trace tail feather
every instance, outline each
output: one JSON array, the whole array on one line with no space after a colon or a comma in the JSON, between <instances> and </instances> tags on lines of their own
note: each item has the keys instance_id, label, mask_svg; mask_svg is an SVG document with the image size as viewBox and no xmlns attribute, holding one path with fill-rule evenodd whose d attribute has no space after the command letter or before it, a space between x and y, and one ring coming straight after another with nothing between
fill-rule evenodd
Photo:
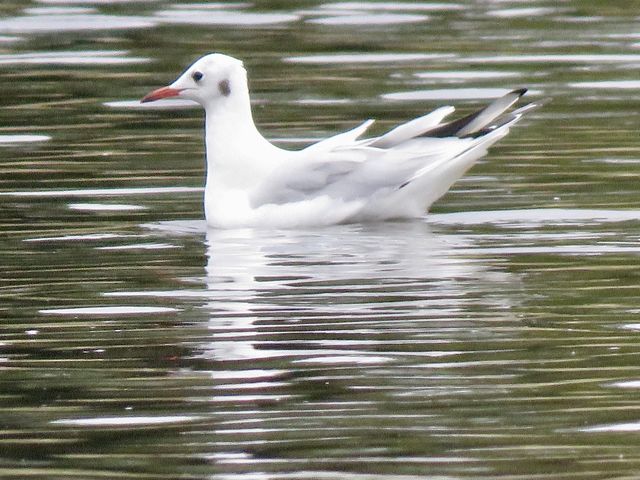
<instances>
[{"instance_id":1,"label":"tail feather","mask_svg":"<svg viewBox=\"0 0 640 480\"><path fill-rule=\"evenodd\" d=\"M460 138L472 136L475 133L483 129L502 114L525 94L528 90L523 88L511 92L499 98L486 107L462 118L437 127L423 133L422 136L443 138L456 136Z\"/></svg>"},{"instance_id":2,"label":"tail feather","mask_svg":"<svg viewBox=\"0 0 640 480\"><path fill-rule=\"evenodd\" d=\"M472 121L482 115L485 110L492 109L497 104L504 108L496 115L492 113L490 123L485 123L482 129L465 136L474 139L470 147L452 158L444 158L440 161L431 163L416 172L411 178L399 185L398 190L404 189L410 185L415 188L416 184L420 183L420 178L428 181L431 176L438 179L437 185L431 186L425 194L423 200L427 208L435 200L448 191L452 183L474 164L476 160L486 154L488 148L508 133L510 127L520 120L524 114L533 111L546 103L548 99L539 100L528 104L505 115L499 115L515 102L511 101L508 106L504 107L508 102L502 100L506 97L502 97L485 109L473 114ZM463 127L458 126L458 131ZM443 136L453 136L449 134Z\"/></svg>"},{"instance_id":3,"label":"tail feather","mask_svg":"<svg viewBox=\"0 0 640 480\"><path fill-rule=\"evenodd\" d=\"M519 120L524 115L539 108L549 102L550 98L544 98L546 99L537 100L511 112L500 116L489 124L484 127L480 130L474 132L472 136L476 138L483 136L507 124L512 124Z\"/></svg>"},{"instance_id":4,"label":"tail feather","mask_svg":"<svg viewBox=\"0 0 640 480\"><path fill-rule=\"evenodd\" d=\"M412 138L419 136L425 132L437 127L443 119L454 111L454 107L448 106L442 107L428 114L401 125L393 129L382 136L374 140L369 146L379 148L390 148Z\"/></svg>"}]
</instances>

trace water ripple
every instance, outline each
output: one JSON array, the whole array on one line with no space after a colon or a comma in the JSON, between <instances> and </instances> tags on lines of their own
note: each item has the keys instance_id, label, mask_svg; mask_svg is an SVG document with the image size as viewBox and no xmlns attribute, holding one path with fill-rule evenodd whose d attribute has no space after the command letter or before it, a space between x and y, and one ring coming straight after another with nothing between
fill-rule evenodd
<instances>
[{"instance_id":1,"label":"water ripple","mask_svg":"<svg viewBox=\"0 0 640 480\"><path fill-rule=\"evenodd\" d=\"M119 50L98 50L94 51L72 51L50 52L36 52L13 54L4 54L0 55L0 65L121 65L143 63L149 62L150 58L138 57L129 57L127 51Z\"/></svg>"},{"instance_id":2,"label":"water ripple","mask_svg":"<svg viewBox=\"0 0 640 480\"><path fill-rule=\"evenodd\" d=\"M55 315L85 315L92 316L129 315L150 314L167 313L179 311L179 309L167 307L139 306L98 306L94 307L63 308L53 309L46 309L40 310L40 314Z\"/></svg>"},{"instance_id":3,"label":"water ripple","mask_svg":"<svg viewBox=\"0 0 640 480\"><path fill-rule=\"evenodd\" d=\"M288 63L309 64L336 64L385 63L406 62L425 61L449 58L454 58L453 54L435 54L413 53L355 53L351 54L337 54L315 55L284 57L283 61Z\"/></svg>"},{"instance_id":4,"label":"water ripple","mask_svg":"<svg viewBox=\"0 0 640 480\"><path fill-rule=\"evenodd\" d=\"M145 29L157 25L157 21L144 17L124 16L93 14L58 14L54 15L39 15L5 18L0 20L0 33L7 33L28 34L58 32L74 32L114 30Z\"/></svg>"},{"instance_id":5,"label":"water ripple","mask_svg":"<svg viewBox=\"0 0 640 480\"><path fill-rule=\"evenodd\" d=\"M207 25L224 25L242 27L253 27L275 25L297 21L301 17L292 13L272 13L254 12L232 11L224 9L200 9L186 8L183 4L173 9L160 11L155 14L155 18L163 23L178 24Z\"/></svg>"},{"instance_id":6,"label":"water ripple","mask_svg":"<svg viewBox=\"0 0 640 480\"><path fill-rule=\"evenodd\" d=\"M461 4L452 3L422 2L408 3L410 2L381 2L377 1L372 3L364 2L345 2L325 3L320 6L321 9L336 10L359 11L365 11L369 10L380 11L447 11L462 10L468 7Z\"/></svg>"},{"instance_id":7,"label":"water ripple","mask_svg":"<svg viewBox=\"0 0 640 480\"><path fill-rule=\"evenodd\" d=\"M418 100L455 100L484 99L498 98L504 95L510 91L509 89L499 88L452 88L448 89L436 89L400 92L382 94L381 98L388 100L401 100L405 101L409 100L413 101Z\"/></svg>"},{"instance_id":8,"label":"water ripple","mask_svg":"<svg viewBox=\"0 0 640 480\"><path fill-rule=\"evenodd\" d=\"M14 134L12 135L0 135L0 144L16 144L25 143L42 142L47 141L51 139L51 137L47 135L19 134Z\"/></svg>"},{"instance_id":9,"label":"water ripple","mask_svg":"<svg viewBox=\"0 0 640 480\"><path fill-rule=\"evenodd\" d=\"M637 19L626 9L594 2L338 2L184 2L160 0L44 0L7 3L0 26L28 18L27 29L0 35L3 91L8 92L2 134L51 136L51 141L5 143L2 149L0 321L0 478L17 478L281 480L288 479L394 480L486 478L572 479L633 478L639 470L638 407L640 337L637 260L640 253L636 73L639 63ZM212 49L244 58L255 91L270 102L254 102L256 120L266 135L297 145L332 134L363 117L379 118L376 134L429 109L431 101L380 101L380 93L454 86L511 89L514 79L554 98L522 122L420 220L290 231L258 229L207 231L202 212L202 115L183 110L168 114L144 110L133 96L173 78L186 61ZM358 23L361 16L382 25L331 26L306 23L331 17ZM455 103L462 116L472 111L471 100ZM88 19L88 26L59 24L60 19ZM392 24L393 19L415 16L429 21ZM549 8L545 15L526 16L530 8ZM316 109L295 102L332 101Z\"/></svg>"},{"instance_id":10,"label":"water ripple","mask_svg":"<svg viewBox=\"0 0 640 480\"><path fill-rule=\"evenodd\" d=\"M426 15L396 14L388 13L366 14L358 13L360 14L334 16L330 17L324 17L307 20L307 23L332 26L345 26L372 25L387 26L412 23L420 23L428 21L430 17Z\"/></svg>"}]
</instances>

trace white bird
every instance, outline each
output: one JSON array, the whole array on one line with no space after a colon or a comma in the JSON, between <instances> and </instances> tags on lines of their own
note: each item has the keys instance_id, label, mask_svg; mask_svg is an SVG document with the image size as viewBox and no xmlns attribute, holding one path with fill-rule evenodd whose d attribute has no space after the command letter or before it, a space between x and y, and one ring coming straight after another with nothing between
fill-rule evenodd
<instances>
[{"instance_id":1,"label":"white bird","mask_svg":"<svg viewBox=\"0 0 640 480\"><path fill-rule=\"evenodd\" d=\"M246 72L241 61L226 55L215 53L200 58L169 86L157 89L145 96L140 102L149 102L165 98L186 98L198 103L205 108L206 151L207 169L204 204L207 223L210 227L230 228L252 226L281 227L298 227L419 217L460 177L527 112L538 106L541 102L529 104L508 114L504 112L525 93L527 89L515 90L499 98L482 110L452 122L441 123L455 109L449 105L398 126L382 136L365 139L359 139L374 121L368 120L356 128L318 142L298 151L284 150L273 145L260 134L253 121Z\"/></svg>"}]
</instances>

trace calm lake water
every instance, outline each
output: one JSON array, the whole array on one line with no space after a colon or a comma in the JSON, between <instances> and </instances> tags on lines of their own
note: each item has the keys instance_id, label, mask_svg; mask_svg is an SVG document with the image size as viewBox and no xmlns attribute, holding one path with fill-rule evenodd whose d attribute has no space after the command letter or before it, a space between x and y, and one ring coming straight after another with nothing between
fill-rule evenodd
<instances>
[{"instance_id":1,"label":"calm lake water","mask_svg":"<svg viewBox=\"0 0 640 480\"><path fill-rule=\"evenodd\" d=\"M404 480L417 479L562 479L637 478L640 467L640 201L639 172L640 32L637 12L627 2L516 0L399 3L291 1L240 3L98 0L8 1L0 5L0 250L0 479L15 479ZM152 89L170 83L193 59L214 50L242 58L249 71L257 122L266 136L292 149L377 117L376 133L446 103L464 114L511 88L530 87L529 98L551 97L553 101L524 121L419 221L298 230L253 230L205 231L201 201L204 170L201 111L188 106L170 109L138 105L138 99Z\"/></svg>"}]
</instances>

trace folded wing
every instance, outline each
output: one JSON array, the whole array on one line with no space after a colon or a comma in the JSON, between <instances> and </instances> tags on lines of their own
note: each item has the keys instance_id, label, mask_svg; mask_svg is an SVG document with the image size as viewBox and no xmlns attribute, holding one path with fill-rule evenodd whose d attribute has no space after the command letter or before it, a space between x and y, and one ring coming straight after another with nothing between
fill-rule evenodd
<instances>
[{"instance_id":1,"label":"folded wing","mask_svg":"<svg viewBox=\"0 0 640 480\"><path fill-rule=\"evenodd\" d=\"M523 89L510 92L477 112L447 123L442 123L443 119L454 111L453 107L442 107L426 115L399 126L379 137L357 140L372 123L371 119L352 130L317 143L295 154L295 158L278 168L250 197L253 208L265 205L306 201L323 196L347 202L362 201L364 212L374 203L377 218L386 209L392 217L403 216L405 209L408 216L414 216L417 210L426 211L430 204L447 191L452 184L481 157L486 154L487 148L508 133L508 129L526 113L538 107L542 102L532 103L510 113L504 113L527 91Z\"/></svg>"}]
</instances>

